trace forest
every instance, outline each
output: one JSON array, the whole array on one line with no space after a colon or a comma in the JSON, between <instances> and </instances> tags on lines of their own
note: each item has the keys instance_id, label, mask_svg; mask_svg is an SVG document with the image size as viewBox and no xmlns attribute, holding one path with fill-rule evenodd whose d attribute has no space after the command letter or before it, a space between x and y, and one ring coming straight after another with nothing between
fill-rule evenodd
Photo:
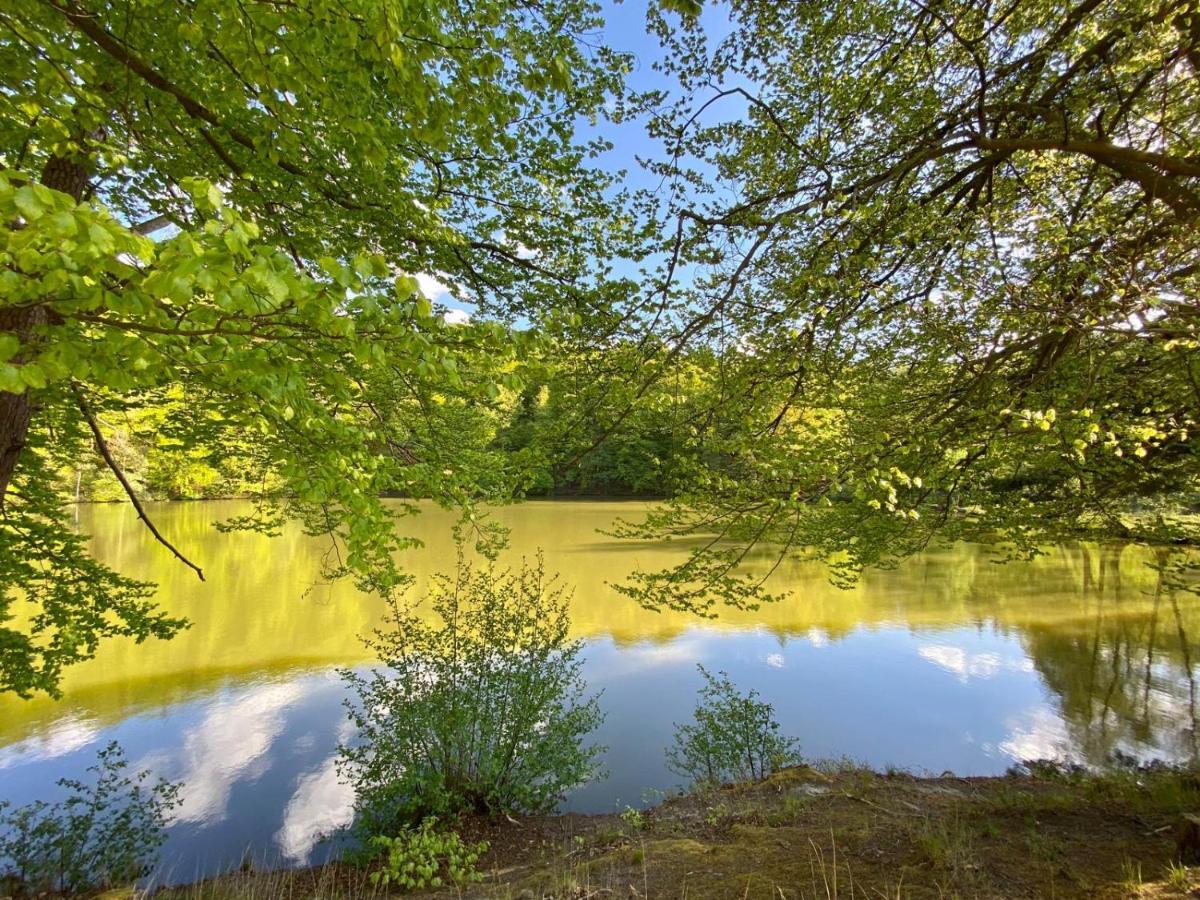
<instances>
[{"instance_id":1,"label":"forest","mask_svg":"<svg viewBox=\"0 0 1200 900\"><path fill-rule=\"evenodd\" d=\"M572 438L580 446L597 445L575 459L562 454L563 442L548 437L555 424L571 414L569 374L545 360L518 391L501 387L489 403L460 399L452 412L443 405L437 413L447 418L441 427L454 432L458 453L475 453L496 482L495 497L572 497L665 498L686 483L688 467L697 465L704 452L694 417L714 390L711 353L682 361L671 385L657 385L618 427L604 433L593 423L577 423ZM154 501L247 497L258 487L239 462L239 454L232 443L176 440L161 426L189 402L177 388L155 403L115 411L102 423L106 442L116 462L140 496ZM57 475L63 490L82 502L119 502L127 498L121 485L99 453L89 446L77 459L70 459ZM410 497L404 479L380 486L383 496ZM702 464L710 468L730 465L709 453ZM399 451L419 456L420 446L410 435L410 444ZM376 450L381 456L398 450L381 445Z\"/></svg>"},{"instance_id":2,"label":"forest","mask_svg":"<svg viewBox=\"0 0 1200 900\"><path fill-rule=\"evenodd\" d=\"M455 885L489 895L590 897L622 890L652 835L661 857L699 853L670 839L741 847L746 828L836 828L879 866L876 893L1005 897L1017 870L968 859L967 844L1020 839L1048 873L1010 895L1122 895L1152 860L1163 890L1190 890L1200 863L1195 618L1200 588L1200 12L1190 0L66 0L0 0L0 717L0 895L168 885L149 860L231 859L226 839L298 865L297 834L320 831L338 865L385 891ZM1101 819L1139 777L1156 784L1140 825L1095 859L1076 858L1074 838L988 819L1075 798ZM1019 771L1021 800L991 782L961 808L972 834L946 833L946 784L872 794L864 780L890 765L983 778ZM553 889L503 882L512 823L527 815L549 846L572 810L602 817L558 847ZM938 740L901 725L870 737L873 705L895 670L912 686L901 706ZM879 849L855 805L919 816L904 851ZM255 762L204 768L249 724L265 731ZM590 888L558 879L574 851L623 875ZM766 897L808 895L783 862L753 875ZM672 669L642 698L624 680L646 657ZM801 804L828 793L854 801L807 819L764 786ZM304 628L342 603L346 646ZM315 672L338 683L337 715L304 706L323 697ZM284 777L290 742L325 754ZM136 725L149 710L170 720L157 744ZM639 715L655 764L634 762ZM862 764L817 766L809 745ZM294 736L303 707L325 737ZM677 790L683 798L656 809L641 794ZM694 896L743 896L717 878ZM237 628L281 634L245 649ZM292 785L263 800L265 770Z\"/></svg>"}]
</instances>

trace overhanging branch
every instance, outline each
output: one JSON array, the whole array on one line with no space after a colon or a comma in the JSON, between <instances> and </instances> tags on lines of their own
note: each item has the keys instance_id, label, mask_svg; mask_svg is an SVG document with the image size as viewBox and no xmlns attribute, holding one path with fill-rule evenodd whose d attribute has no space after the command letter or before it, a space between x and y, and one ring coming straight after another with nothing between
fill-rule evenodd
<instances>
[{"instance_id":1,"label":"overhanging branch","mask_svg":"<svg viewBox=\"0 0 1200 900\"><path fill-rule=\"evenodd\" d=\"M188 559L160 533L145 511L123 471L113 457L96 420L92 414L78 386L71 385L77 404L94 437L98 449L108 466L120 483L138 514L140 518L157 541L170 550L175 557L196 572L201 581L205 581L202 569Z\"/></svg>"}]
</instances>

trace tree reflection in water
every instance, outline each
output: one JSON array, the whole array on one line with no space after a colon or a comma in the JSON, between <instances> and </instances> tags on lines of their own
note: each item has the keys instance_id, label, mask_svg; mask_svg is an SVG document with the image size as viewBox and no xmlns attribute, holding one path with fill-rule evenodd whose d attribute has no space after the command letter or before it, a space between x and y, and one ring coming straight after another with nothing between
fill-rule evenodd
<instances>
[{"instance_id":1,"label":"tree reflection in water","mask_svg":"<svg viewBox=\"0 0 1200 900\"><path fill-rule=\"evenodd\" d=\"M1078 629L1065 628L1061 620L1052 625L1031 623L1025 627L1023 641L1038 672L1059 700L1076 756L1090 765L1105 765L1124 756L1162 758L1177 762L1191 762L1200 758L1197 723L1197 693L1192 636L1196 634L1196 595L1166 588L1161 569L1167 551L1107 545L1074 549L1080 566L1082 605L1088 616ZM1130 551L1140 566L1152 573L1152 584L1127 585Z\"/></svg>"}]
</instances>

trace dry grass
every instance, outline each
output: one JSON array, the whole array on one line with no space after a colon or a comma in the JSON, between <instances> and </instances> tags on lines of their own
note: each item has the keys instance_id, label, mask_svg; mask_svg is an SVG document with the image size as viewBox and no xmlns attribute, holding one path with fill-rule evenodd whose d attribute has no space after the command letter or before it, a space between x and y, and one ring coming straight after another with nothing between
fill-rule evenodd
<instances>
[{"instance_id":1,"label":"dry grass","mask_svg":"<svg viewBox=\"0 0 1200 900\"><path fill-rule=\"evenodd\" d=\"M425 896L506 900L584 900L611 898L815 900L895 900L902 898L1175 898L1199 896L1200 872L1175 862L1171 826L1181 811L1200 809L1200 784L1195 777L1171 772L1135 773L1101 779L1042 771L1035 776L984 779L918 778L900 773L882 775L852 768L820 771L802 767L783 772L763 783L672 799L638 816L553 817L497 827L470 824L471 837L487 835L495 848L483 864L488 875L482 883ZM169 891L164 900L369 900L376 895L361 871L339 865L300 872L235 875Z\"/></svg>"}]
</instances>

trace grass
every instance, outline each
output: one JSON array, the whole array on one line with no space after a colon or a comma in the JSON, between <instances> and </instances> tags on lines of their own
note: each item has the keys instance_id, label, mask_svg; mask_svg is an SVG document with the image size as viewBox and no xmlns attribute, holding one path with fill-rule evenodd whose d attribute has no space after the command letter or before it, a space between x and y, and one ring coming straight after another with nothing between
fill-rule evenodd
<instances>
[{"instance_id":1,"label":"grass","mask_svg":"<svg viewBox=\"0 0 1200 900\"><path fill-rule=\"evenodd\" d=\"M921 856L935 871L940 882L952 890L971 890L979 884L979 874L982 868L975 841L969 829L957 810L950 817L922 818L913 832L912 839Z\"/></svg>"},{"instance_id":2,"label":"grass","mask_svg":"<svg viewBox=\"0 0 1200 900\"><path fill-rule=\"evenodd\" d=\"M1026 844L1031 855L1035 858L1050 862L1057 861L1065 856L1065 842L1061 839L1037 830L1036 826L1031 828L1025 837Z\"/></svg>"},{"instance_id":3,"label":"grass","mask_svg":"<svg viewBox=\"0 0 1200 900\"><path fill-rule=\"evenodd\" d=\"M784 797L782 801L777 807L770 810L764 815L764 820L768 825L777 826L793 825L799 822L807 810L808 806L805 795L789 792Z\"/></svg>"},{"instance_id":4,"label":"grass","mask_svg":"<svg viewBox=\"0 0 1200 900\"><path fill-rule=\"evenodd\" d=\"M1140 893L1142 887L1144 883L1142 875L1142 870L1141 863L1129 858L1125 858L1122 863L1122 882L1128 891L1134 894Z\"/></svg>"},{"instance_id":5,"label":"grass","mask_svg":"<svg viewBox=\"0 0 1200 900\"><path fill-rule=\"evenodd\" d=\"M1197 872L1176 862L1172 829L1180 810L1200 808L1200 783L1192 774L1162 770L1121 773L1100 778L1085 773L1045 769L998 778L918 778L904 773L874 774L850 765L788 769L763 782L668 799L653 809L602 816L546 817L496 825L464 823L464 840L490 839L494 848L482 862L483 883L422 896L508 900L588 900L604 898L827 900L982 898L1183 898L1198 883ZM167 892L160 900L370 900L379 897L360 870L330 866L301 873L240 873Z\"/></svg>"},{"instance_id":6,"label":"grass","mask_svg":"<svg viewBox=\"0 0 1200 900\"><path fill-rule=\"evenodd\" d=\"M299 871L256 871L247 867L224 876L181 887L167 889L159 893L174 900L284 900L288 898L310 898L314 900L371 900L385 896L385 892L372 885L367 871L350 866L332 865Z\"/></svg>"},{"instance_id":7,"label":"grass","mask_svg":"<svg viewBox=\"0 0 1200 900\"><path fill-rule=\"evenodd\" d=\"M1191 884L1191 873L1189 868L1177 862L1171 862L1168 865L1164 874L1164 879L1168 885L1180 891L1187 891Z\"/></svg>"}]
</instances>

